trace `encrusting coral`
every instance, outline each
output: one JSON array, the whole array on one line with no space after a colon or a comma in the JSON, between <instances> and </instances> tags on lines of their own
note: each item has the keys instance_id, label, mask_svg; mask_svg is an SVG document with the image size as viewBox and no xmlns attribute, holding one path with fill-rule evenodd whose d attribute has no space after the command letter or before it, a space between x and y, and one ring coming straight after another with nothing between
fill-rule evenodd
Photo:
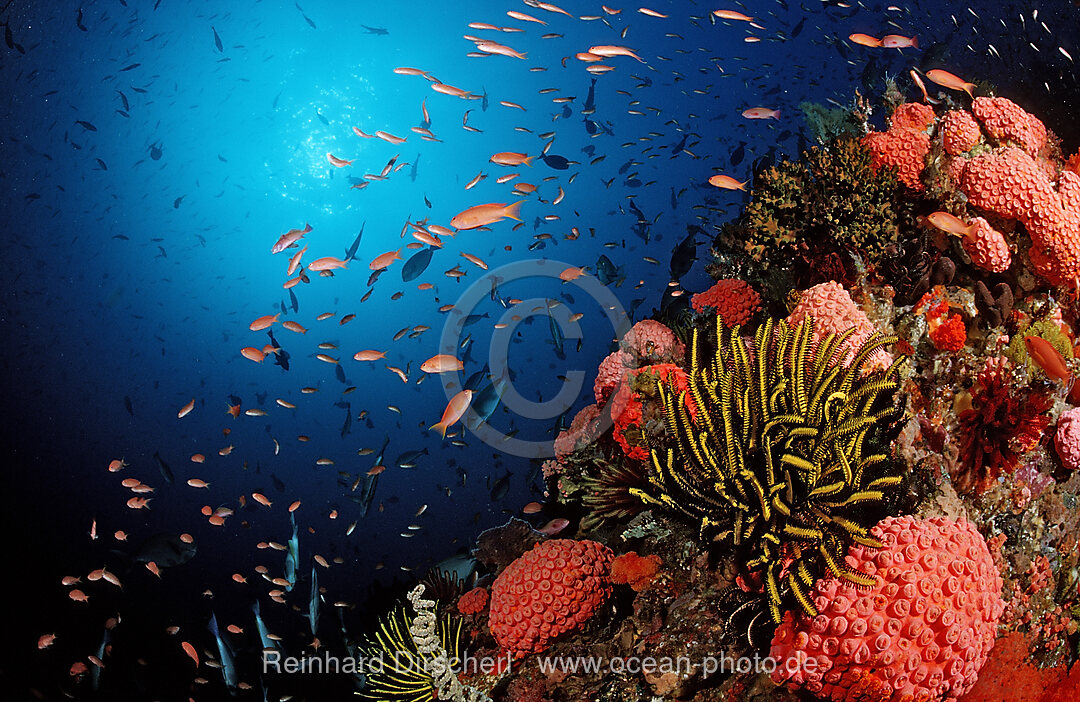
<instances>
[{"instance_id":1,"label":"encrusting coral","mask_svg":"<svg viewBox=\"0 0 1080 702\"><path fill-rule=\"evenodd\" d=\"M804 688L833 702L932 700L957 700L973 685L995 642L997 623L1005 607L1001 598L1002 580L982 535L971 524L940 518L925 520L905 516L886 518L870 532L884 545L878 550L853 545L847 557L849 565L869 575L873 584L864 588L833 578L818 580L811 595L821 614L812 619L803 614L787 614L775 633L770 653L778 663L773 680ZM813 667L804 664L809 657L815 661Z\"/></svg>"}]
</instances>

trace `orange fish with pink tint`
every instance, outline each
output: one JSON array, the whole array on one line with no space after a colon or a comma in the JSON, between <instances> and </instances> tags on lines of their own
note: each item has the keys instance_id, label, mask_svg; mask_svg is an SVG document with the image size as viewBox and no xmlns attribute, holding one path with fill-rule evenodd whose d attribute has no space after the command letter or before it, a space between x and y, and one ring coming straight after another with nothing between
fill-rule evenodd
<instances>
[{"instance_id":1,"label":"orange fish with pink tint","mask_svg":"<svg viewBox=\"0 0 1080 702\"><path fill-rule=\"evenodd\" d=\"M926 77L934 83L943 87L955 90L961 90L968 93L969 97L973 97L973 91L977 87L974 83L968 82L947 71L939 69L933 69L926 72Z\"/></svg>"},{"instance_id":2,"label":"orange fish with pink tint","mask_svg":"<svg viewBox=\"0 0 1080 702\"><path fill-rule=\"evenodd\" d=\"M436 374L440 373L455 372L463 369L463 362L453 355L447 354L438 354L427 359L421 365L421 370L426 373L432 373Z\"/></svg>"},{"instance_id":3,"label":"orange fish with pink tint","mask_svg":"<svg viewBox=\"0 0 1080 702\"><path fill-rule=\"evenodd\" d=\"M1038 336L1029 335L1024 337L1024 344L1029 355L1042 370L1052 379L1056 380L1067 381L1072 375L1062 354L1045 339Z\"/></svg>"},{"instance_id":4,"label":"orange fish with pink tint","mask_svg":"<svg viewBox=\"0 0 1080 702\"><path fill-rule=\"evenodd\" d=\"M858 45L873 48L879 48L883 47L883 40L863 33L851 33L848 38L849 40Z\"/></svg>"},{"instance_id":5,"label":"orange fish with pink tint","mask_svg":"<svg viewBox=\"0 0 1080 702\"><path fill-rule=\"evenodd\" d=\"M750 181L740 182L730 176L721 174L712 175L708 180L709 184L722 189L735 190L741 190L745 191L746 185Z\"/></svg>"},{"instance_id":6,"label":"orange fish with pink tint","mask_svg":"<svg viewBox=\"0 0 1080 702\"><path fill-rule=\"evenodd\" d=\"M306 224L304 229L293 229L280 236L278 240L272 247L271 253L275 254L297 245L296 242L300 240L305 234L311 232L312 228L310 224Z\"/></svg>"},{"instance_id":7,"label":"orange fish with pink tint","mask_svg":"<svg viewBox=\"0 0 1080 702\"><path fill-rule=\"evenodd\" d=\"M492 224L507 218L515 220L520 222L520 207L524 200L520 200L509 205L502 203L491 203L473 206L454 216L451 220L451 225L459 230L469 230Z\"/></svg>"},{"instance_id":8,"label":"orange fish with pink tint","mask_svg":"<svg viewBox=\"0 0 1080 702\"><path fill-rule=\"evenodd\" d=\"M369 270L378 270L384 268L386 268L394 262L403 259L400 255L400 249L384 253L378 256L369 263Z\"/></svg>"},{"instance_id":9,"label":"orange fish with pink tint","mask_svg":"<svg viewBox=\"0 0 1080 702\"><path fill-rule=\"evenodd\" d=\"M445 440L448 427L458 421L465 413L470 405L473 394L473 390L462 390L455 395L449 402L446 407L439 422L430 427L430 429L438 429Z\"/></svg>"}]
</instances>

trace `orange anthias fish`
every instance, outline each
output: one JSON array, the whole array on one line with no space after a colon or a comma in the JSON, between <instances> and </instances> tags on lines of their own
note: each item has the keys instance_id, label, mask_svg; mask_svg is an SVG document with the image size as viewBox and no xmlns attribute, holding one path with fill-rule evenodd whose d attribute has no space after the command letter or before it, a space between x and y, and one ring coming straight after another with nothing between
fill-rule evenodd
<instances>
[{"instance_id":1,"label":"orange anthias fish","mask_svg":"<svg viewBox=\"0 0 1080 702\"><path fill-rule=\"evenodd\" d=\"M250 360L257 362L262 362L266 355L264 352L257 348L251 347L246 347L241 350L241 355Z\"/></svg>"},{"instance_id":2,"label":"orange anthias fish","mask_svg":"<svg viewBox=\"0 0 1080 702\"><path fill-rule=\"evenodd\" d=\"M390 265L395 261L402 260L400 253L400 249L384 253L378 256L369 263L369 269L373 270L377 270L388 267Z\"/></svg>"},{"instance_id":3,"label":"orange anthias fish","mask_svg":"<svg viewBox=\"0 0 1080 702\"><path fill-rule=\"evenodd\" d=\"M178 418L182 418L186 416L192 412L194 408L195 402L194 397L190 402L186 404L179 410L177 414Z\"/></svg>"},{"instance_id":4,"label":"orange anthias fish","mask_svg":"<svg viewBox=\"0 0 1080 702\"><path fill-rule=\"evenodd\" d=\"M442 373L459 371L463 369L463 362L454 356L449 354L438 354L428 359L421 364L421 370L426 373Z\"/></svg>"},{"instance_id":5,"label":"orange anthias fish","mask_svg":"<svg viewBox=\"0 0 1080 702\"><path fill-rule=\"evenodd\" d=\"M249 330L254 331L259 331L271 327L273 323L277 322L280 315L280 313L276 314L263 316L256 319L249 325Z\"/></svg>"},{"instance_id":6,"label":"orange anthias fish","mask_svg":"<svg viewBox=\"0 0 1080 702\"><path fill-rule=\"evenodd\" d=\"M273 245L271 253L275 254L280 252L295 245L297 241L312 230L311 224L306 224L304 229L293 229L280 236L277 242Z\"/></svg>"},{"instance_id":7,"label":"orange anthias fish","mask_svg":"<svg viewBox=\"0 0 1080 702\"><path fill-rule=\"evenodd\" d=\"M1024 343L1029 355L1050 378L1067 382L1071 375L1067 364L1062 354L1045 339L1037 336L1029 335L1024 337Z\"/></svg>"},{"instance_id":8,"label":"orange anthias fish","mask_svg":"<svg viewBox=\"0 0 1080 702\"><path fill-rule=\"evenodd\" d=\"M520 200L509 205L502 203L491 203L479 205L469 208L454 216L451 220L451 225L459 230L469 230L495 223L505 218L521 221L520 216L520 206L525 200Z\"/></svg>"},{"instance_id":9,"label":"orange anthias fish","mask_svg":"<svg viewBox=\"0 0 1080 702\"><path fill-rule=\"evenodd\" d=\"M848 38L851 41L856 44L872 48L879 48L883 47L883 40L863 33L851 33Z\"/></svg>"},{"instance_id":10,"label":"orange anthias fish","mask_svg":"<svg viewBox=\"0 0 1080 702\"><path fill-rule=\"evenodd\" d=\"M374 361L380 359L385 358L385 352L373 350L362 350L353 355L353 359L359 361Z\"/></svg>"},{"instance_id":11,"label":"orange anthias fish","mask_svg":"<svg viewBox=\"0 0 1080 702\"><path fill-rule=\"evenodd\" d=\"M740 182L730 176L718 174L712 176L708 179L709 184L719 188L733 190L741 190L745 191L745 187L749 181L744 182Z\"/></svg>"},{"instance_id":12,"label":"orange anthias fish","mask_svg":"<svg viewBox=\"0 0 1080 702\"><path fill-rule=\"evenodd\" d=\"M292 257L289 262L286 276L292 276L299 267L301 258L308 248L306 245Z\"/></svg>"},{"instance_id":13,"label":"orange anthias fish","mask_svg":"<svg viewBox=\"0 0 1080 702\"><path fill-rule=\"evenodd\" d=\"M939 69L933 69L926 72L926 77L934 83L943 87L955 90L961 90L968 93L969 97L973 97L973 90L977 87L974 83L966 82L952 73Z\"/></svg>"},{"instance_id":14,"label":"orange anthias fish","mask_svg":"<svg viewBox=\"0 0 1080 702\"><path fill-rule=\"evenodd\" d=\"M523 153L513 152L500 152L491 156L489 161L498 165L515 166L523 164L530 167L533 159L534 158Z\"/></svg>"},{"instance_id":15,"label":"orange anthias fish","mask_svg":"<svg viewBox=\"0 0 1080 702\"><path fill-rule=\"evenodd\" d=\"M346 160L339 158L328 152L326 155L327 158L331 164L337 167L342 167L351 165L352 160Z\"/></svg>"},{"instance_id":16,"label":"orange anthias fish","mask_svg":"<svg viewBox=\"0 0 1080 702\"><path fill-rule=\"evenodd\" d=\"M945 232L959 236L970 236L978 229L976 224L967 224L957 217L949 213L941 211L937 211L927 216L927 221L935 227Z\"/></svg>"},{"instance_id":17,"label":"orange anthias fish","mask_svg":"<svg viewBox=\"0 0 1080 702\"><path fill-rule=\"evenodd\" d=\"M479 41L475 44L479 51L489 54L494 54L521 59L526 59L527 55L516 50L510 47L496 42L488 41Z\"/></svg>"},{"instance_id":18,"label":"orange anthias fish","mask_svg":"<svg viewBox=\"0 0 1080 702\"><path fill-rule=\"evenodd\" d=\"M308 270L313 271L326 271L339 268L346 268L347 261L332 257L323 257L310 262L308 265Z\"/></svg>"},{"instance_id":19,"label":"orange anthias fish","mask_svg":"<svg viewBox=\"0 0 1080 702\"><path fill-rule=\"evenodd\" d=\"M620 46L608 45L597 45L589 48L588 53L599 56L606 57L624 56L631 57L645 64L645 62L641 57L628 48Z\"/></svg>"},{"instance_id":20,"label":"orange anthias fish","mask_svg":"<svg viewBox=\"0 0 1080 702\"><path fill-rule=\"evenodd\" d=\"M721 19L751 22L755 19L739 12L730 10L714 10L713 15Z\"/></svg>"},{"instance_id":21,"label":"orange anthias fish","mask_svg":"<svg viewBox=\"0 0 1080 702\"><path fill-rule=\"evenodd\" d=\"M439 422L431 426L430 429L438 429L444 439L448 428L462 417L470 405L473 394L473 390L463 390L458 393L450 400L445 409Z\"/></svg>"},{"instance_id":22,"label":"orange anthias fish","mask_svg":"<svg viewBox=\"0 0 1080 702\"><path fill-rule=\"evenodd\" d=\"M198 668L199 663L199 659L198 654L195 648L191 643L185 641L181 642L181 646L184 651L186 655L192 659Z\"/></svg>"},{"instance_id":23,"label":"orange anthias fish","mask_svg":"<svg viewBox=\"0 0 1080 702\"><path fill-rule=\"evenodd\" d=\"M570 282L586 274L585 267L569 267L560 272L559 277L563 282Z\"/></svg>"}]
</instances>

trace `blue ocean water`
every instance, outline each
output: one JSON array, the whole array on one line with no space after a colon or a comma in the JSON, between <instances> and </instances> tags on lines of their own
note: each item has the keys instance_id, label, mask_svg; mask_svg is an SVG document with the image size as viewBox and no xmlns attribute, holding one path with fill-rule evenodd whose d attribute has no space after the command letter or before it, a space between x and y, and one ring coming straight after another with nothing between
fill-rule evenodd
<instances>
[{"instance_id":1,"label":"blue ocean water","mask_svg":"<svg viewBox=\"0 0 1080 702\"><path fill-rule=\"evenodd\" d=\"M0 69L6 99L0 137L5 295L0 312L7 386L4 430L9 566L18 574L12 662L1 664L21 681L12 689L93 699L185 698L192 675L166 626L205 643L207 618L250 624L249 604L260 596L270 626L297 650L310 643L305 601L312 558L342 559L318 574L326 593L320 638L330 646L340 638L336 609L358 633L392 594L442 560L466 551L479 533L544 498L539 469L557 432L592 398L592 378L620 328L711 284L703 269L713 228L736 215L747 195L707 185L715 172L748 181L756 168L814 144L798 106L803 101L849 105L858 91L874 101L892 76L915 98L908 70L942 68L971 80L985 80L1044 120L1071 154L1080 143L1077 124L1080 11L1071 2L959 3L758 2L744 3L649 2L655 18L628 4L610 15L597 3L561 2L570 16L524 3L223 3L105 0L86 3L6 3L0 11L5 30ZM521 218L446 237L425 271L406 283L399 260L371 282L368 262L390 250L413 256L408 221L443 225L470 206L522 200ZM289 541L289 505L296 501L300 561L295 610L267 603L257 564L279 578L284 554L257 544ZM347 268L283 289L290 250L270 254L280 234L309 225L303 262L342 255L364 233ZM477 393L503 391L484 427L441 436L430 428L470 376ZM194 536L196 557L155 577L130 559L146 539L182 533ZM69 666L97 650L108 617L119 617L113 654L95 689L68 676ZM613 56L610 73L590 74L574 55L598 44L630 47L641 59ZM868 49L846 39L852 33L918 35L919 49ZM266 331L249 331L252 320L275 313L276 355L254 364L239 352L271 343ZM429 377L419 364L439 352L463 359L462 373ZM690 236L698 255L689 271L673 276L672 250ZM125 477L153 486L147 510L129 509ZM467 35L491 39L528 56L480 56ZM464 99L434 91L425 76L394 73L409 66L472 95ZM64 575L82 576L89 603L73 603L60 583ZM104 566L122 578L123 589L85 582L87 572ZM499 151L531 155L532 165L503 167L488 160ZM754 24L711 17L717 5L754 16ZM779 110L779 119L749 120L741 112L755 106ZM601 255L619 269L606 284L597 281ZM222 527L208 524L204 510L233 509ZM385 359L360 363L351 357L363 348L385 351ZM406 138L404 144L358 136L354 129ZM563 283L559 273L584 265L586 277ZM507 10L530 13L548 25L508 18ZM37 651L38 636L57 633L50 649ZM529 518L537 526L560 514L546 510ZM520 181L537 186L534 194L512 194ZM223 691L221 677L208 681L203 694ZM378 479L368 475L387 440ZM281 327L285 320L307 327L302 334ZM516 31L469 27L478 21ZM326 154L353 162L336 168ZM114 458L129 466L109 473Z\"/></svg>"}]
</instances>

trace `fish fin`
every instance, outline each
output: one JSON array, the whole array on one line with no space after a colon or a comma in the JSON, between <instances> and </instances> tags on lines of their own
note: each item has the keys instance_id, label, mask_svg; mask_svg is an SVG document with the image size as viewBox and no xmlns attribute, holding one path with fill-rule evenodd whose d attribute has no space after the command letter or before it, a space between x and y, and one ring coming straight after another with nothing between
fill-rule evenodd
<instances>
[{"instance_id":1,"label":"fish fin","mask_svg":"<svg viewBox=\"0 0 1080 702\"><path fill-rule=\"evenodd\" d=\"M431 430L438 429L440 432L443 439L445 439L446 432L448 427L445 423L440 422L433 425L428 429Z\"/></svg>"},{"instance_id":2,"label":"fish fin","mask_svg":"<svg viewBox=\"0 0 1080 702\"><path fill-rule=\"evenodd\" d=\"M912 36L911 39L911 47L918 49L919 48L917 36Z\"/></svg>"},{"instance_id":3,"label":"fish fin","mask_svg":"<svg viewBox=\"0 0 1080 702\"><path fill-rule=\"evenodd\" d=\"M519 222L523 220L520 219L520 210L521 204L527 200L522 199L504 208L504 216Z\"/></svg>"},{"instance_id":4,"label":"fish fin","mask_svg":"<svg viewBox=\"0 0 1080 702\"><path fill-rule=\"evenodd\" d=\"M531 167L532 167L532 160L536 157L532 156L527 156L523 161L524 165Z\"/></svg>"}]
</instances>

